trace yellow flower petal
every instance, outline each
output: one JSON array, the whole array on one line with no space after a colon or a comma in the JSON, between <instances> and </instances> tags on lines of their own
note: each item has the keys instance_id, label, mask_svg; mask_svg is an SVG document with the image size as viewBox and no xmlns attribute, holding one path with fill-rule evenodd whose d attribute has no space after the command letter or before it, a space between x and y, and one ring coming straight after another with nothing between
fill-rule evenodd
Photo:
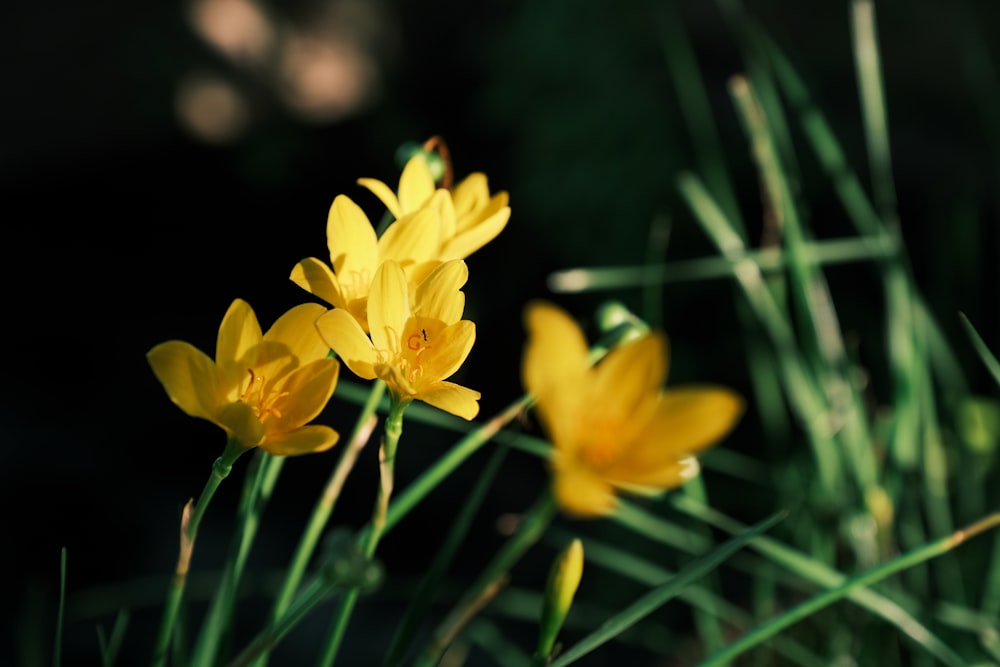
<instances>
[{"instance_id":1,"label":"yellow flower petal","mask_svg":"<svg viewBox=\"0 0 1000 667\"><path fill-rule=\"evenodd\" d=\"M299 365L307 364L313 361L326 358L330 348L320 337L315 327L316 320L328 310L321 305L313 303L305 303L291 308L279 317L264 335L264 342L275 341L286 345L296 358Z\"/></svg>"},{"instance_id":2,"label":"yellow flower petal","mask_svg":"<svg viewBox=\"0 0 1000 667\"><path fill-rule=\"evenodd\" d=\"M607 472L604 476L613 485L634 494L653 496L658 495L667 490L675 488L689 481L698 475L701 470L697 460L693 457L685 457L679 459L665 460L656 467L626 469L625 465L620 465Z\"/></svg>"},{"instance_id":3,"label":"yellow flower petal","mask_svg":"<svg viewBox=\"0 0 1000 667\"><path fill-rule=\"evenodd\" d=\"M620 345L612 350L594 368L591 379L593 395L601 401L600 410L605 419L623 421L631 417L644 397L654 396L660 389L666 377L666 340L661 334L653 333Z\"/></svg>"},{"instance_id":4,"label":"yellow flower petal","mask_svg":"<svg viewBox=\"0 0 1000 667\"><path fill-rule=\"evenodd\" d=\"M402 172L400 179L398 197L401 209L406 213L419 209L428 201L435 191L436 185L427 162L420 154L416 153L409 159Z\"/></svg>"},{"instance_id":5,"label":"yellow flower petal","mask_svg":"<svg viewBox=\"0 0 1000 667\"><path fill-rule=\"evenodd\" d=\"M554 478L554 495L561 509L568 514L581 518L587 518L605 516L614 512L617 503L612 486L599 477L579 468L561 469L557 467L553 470Z\"/></svg>"},{"instance_id":6,"label":"yellow flower petal","mask_svg":"<svg viewBox=\"0 0 1000 667\"><path fill-rule=\"evenodd\" d=\"M377 376L374 367L377 356L370 340L356 320L351 314L341 309L333 309L320 316L314 324L321 338L357 376L367 379L373 379Z\"/></svg>"},{"instance_id":7,"label":"yellow flower petal","mask_svg":"<svg viewBox=\"0 0 1000 667\"><path fill-rule=\"evenodd\" d=\"M238 382L242 373L242 369L234 369L233 365L243 359L247 353L260 343L263 337L259 323L253 310L247 302L241 299L235 299L230 306L225 314L219 329L216 346L216 361L222 371L230 382Z\"/></svg>"},{"instance_id":8,"label":"yellow flower petal","mask_svg":"<svg viewBox=\"0 0 1000 667\"><path fill-rule=\"evenodd\" d=\"M403 211L395 194L389 186L382 181L372 178L358 178L357 183L371 191L386 207L395 219L400 219L403 215Z\"/></svg>"},{"instance_id":9,"label":"yellow flower petal","mask_svg":"<svg viewBox=\"0 0 1000 667\"><path fill-rule=\"evenodd\" d=\"M316 418L320 414L334 392L339 373L340 363L333 358L324 358L305 365L288 374L274 390L279 395L268 408L270 412L262 420L269 432L277 432L290 431Z\"/></svg>"},{"instance_id":10,"label":"yellow flower petal","mask_svg":"<svg viewBox=\"0 0 1000 667\"><path fill-rule=\"evenodd\" d=\"M479 411L479 406L478 402L481 397L480 392L449 382L436 382L426 387L422 388L416 398L445 411L468 420L475 418Z\"/></svg>"},{"instance_id":11,"label":"yellow flower petal","mask_svg":"<svg viewBox=\"0 0 1000 667\"><path fill-rule=\"evenodd\" d=\"M440 242L440 217L436 211L425 208L407 215L388 226L379 241L379 256L381 261L392 259L404 266L421 263L435 259Z\"/></svg>"},{"instance_id":12,"label":"yellow flower petal","mask_svg":"<svg viewBox=\"0 0 1000 667\"><path fill-rule=\"evenodd\" d=\"M189 416L212 420L216 409L219 386L218 372L212 359L190 344L182 341L170 341L154 346L147 354L147 358L155 375L163 386L169 398Z\"/></svg>"},{"instance_id":13,"label":"yellow flower petal","mask_svg":"<svg viewBox=\"0 0 1000 667\"><path fill-rule=\"evenodd\" d=\"M582 332L575 322L562 310L548 303L537 301L529 304L525 311L525 321L529 336L522 366L522 377L525 388L537 398L553 384L579 388L583 377L588 368L588 346Z\"/></svg>"},{"instance_id":14,"label":"yellow flower petal","mask_svg":"<svg viewBox=\"0 0 1000 667\"><path fill-rule=\"evenodd\" d=\"M465 300L464 294L460 290L468 278L468 269L465 261L455 260L440 265L433 271L418 285L415 296L415 312L418 316L436 319L449 324L460 320L464 310Z\"/></svg>"},{"instance_id":15,"label":"yellow flower petal","mask_svg":"<svg viewBox=\"0 0 1000 667\"><path fill-rule=\"evenodd\" d=\"M422 372L418 383L422 388L425 382L430 383L448 378L458 370L468 356L474 344L476 335L475 324L468 320L462 320L447 326L429 340L431 344L424 352L421 358Z\"/></svg>"},{"instance_id":16,"label":"yellow flower petal","mask_svg":"<svg viewBox=\"0 0 1000 667\"><path fill-rule=\"evenodd\" d=\"M371 340L376 350L383 350L395 352L399 350L405 325L411 314L409 303L409 290L405 273L396 261L389 260L382 263L375 274L369 297L368 316Z\"/></svg>"},{"instance_id":17,"label":"yellow flower petal","mask_svg":"<svg viewBox=\"0 0 1000 667\"><path fill-rule=\"evenodd\" d=\"M366 288L377 263L378 255L378 240L373 226L363 211L355 202L345 195L338 195L330 207L327 225L327 242L333 270L339 278L342 285L356 282Z\"/></svg>"},{"instance_id":18,"label":"yellow flower petal","mask_svg":"<svg viewBox=\"0 0 1000 667\"><path fill-rule=\"evenodd\" d=\"M489 217L463 231L460 231L446 240L439 253L440 258L446 261L450 259L464 259L484 246L499 235L508 223L511 211L509 207L504 207Z\"/></svg>"},{"instance_id":19,"label":"yellow flower petal","mask_svg":"<svg viewBox=\"0 0 1000 667\"><path fill-rule=\"evenodd\" d=\"M648 427L647 441L657 446L641 447L642 459L647 461L647 453L671 452L677 457L695 453L716 443L733 429L744 412L745 403L740 395L726 388L703 385L688 385L664 390L654 416ZM651 461L656 461L655 456L650 456Z\"/></svg>"},{"instance_id":20,"label":"yellow flower petal","mask_svg":"<svg viewBox=\"0 0 1000 667\"><path fill-rule=\"evenodd\" d=\"M329 267L320 260L311 257L302 260L293 267L290 278L293 282L303 289L335 307L346 308L348 305L346 297L342 294L338 279Z\"/></svg>"},{"instance_id":21,"label":"yellow flower petal","mask_svg":"<svg viewBox=\"0 0 1000 667\"><path fill-rule=\"evenodd\" d=\"M257 446L265 436L266 430L263 424L257 417L253 407L241 401L222 404L217 410L212 421L219 425L244 446L248 448Z\"/></svg>"},{"instance_id":22,"label":"yellow flower petal","mask_svg":"<svg viewBox=\"0 0 1000 667\"><path fill-rule=\"evenodd\" d=\"M260 443L260 447L272 455L281 456L293 456L311 453L318 453L330 449L339 439L339 434L331 428L323 425L308 425L289 432L270 435Z\"/></svg>"}]
</instances>

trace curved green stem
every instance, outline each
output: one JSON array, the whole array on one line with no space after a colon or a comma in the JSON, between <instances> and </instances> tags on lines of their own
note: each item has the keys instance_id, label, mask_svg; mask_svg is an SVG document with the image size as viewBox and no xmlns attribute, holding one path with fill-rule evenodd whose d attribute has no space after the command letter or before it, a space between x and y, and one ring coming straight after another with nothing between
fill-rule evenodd
<instances>
[{"instance_id":1,"label":"curved green stem","mask_svg":"<svg viewBox=\"0 0 1000 667\"><path fill-rule=\"evenodd\" d=\"M468 622L496 595L506 582L509 571L528 549L539 540L558 510L550 489L547 487L521 520L516 531L507 541L440 625L423 653L415 663L415 667L431 667L437 665L444 653Z\"/></svg>"},{"instance_id":2,"label":"curved green stem","mask_svg":"<svg viewBox=\"0 0 1000 667\"><path fill-rule=\"evenodd\" d=\"M182 515L179 556L165 606L151 664L155 667L161 667L165 664L171 638L185 587L198 528L210 501L221 483L229 474L234 463L247 449L234 439L228 439L222 455L214 462L211 473L196 504L189 500L185 506Z\"/></svg>"},{"instance_id":3,"label":"curved green stem","mask_svg":"<svg viewBox=\"0 0 1000 667\"><path fill-rule=\"evenodd\" d=\"M394 467L396 451L402 432L403 414L410 401L400 399L392 394L390 408L385 422L383 442L379 452L380 468L380 480L377 498L368 530L360 536L362 554L370 560L374 555L378 544L387 527L388 507L394 484ZM360 590L356 587L345 592L341 600L318 665L327 667L333 664Z\"/></svg>"},{"instance_id":4,"label":"curved green stem","mask_svg":"<svg viewBox=\"0 0 1000 667\"><path fill-rule=\"evenodd\" d=\"M348 475L352 469L361 449L367 444L375 424L375 412L385 392L386 386L383 380L376 379L371 387L367 398L357 419L348 444L342 449L340 458L312 512L308 523L302 535L271 612L270 623L275 624L288 609L331 514ZM255 667L263 667L267 660L266 652L258 658Z\"/></svg>"}]
</instances>

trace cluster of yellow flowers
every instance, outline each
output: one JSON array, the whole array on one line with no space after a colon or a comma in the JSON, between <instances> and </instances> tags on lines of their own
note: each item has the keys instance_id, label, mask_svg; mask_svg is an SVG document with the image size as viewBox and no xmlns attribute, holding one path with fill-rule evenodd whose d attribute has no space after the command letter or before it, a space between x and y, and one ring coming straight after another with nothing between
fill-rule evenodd
<instances>
[{"instance_id":1,"label":"cluster of yellow flowers","mask_svg":"<svg viewBox=\"0 0 1000 667\"><path fill-rule=\"evenodd\" d=\"M383 380L397 407L417 399L471 421L478 414L480 393L447 380L461 367L475 342L475 324L463 318L468 270L464 260L503 231L511 214L506 191L490 194L485 174L475 172L452 188L439 186L424 155L418 151L405 165L396 191L380 180L358 180L385 205L393 219L380 235L360 206L345 194L337 195L330 208L326 229L330 263L309 256L292 268L291 280L332 307L312 303L293 307L263 334L251 306L237 298L222 320L214 360L184 341L170 341L153 347L147 359L172 401L188 414L216 423L242 449L258 447L276 456L321 452L335 445L339 435L328 426L312 425L334 393L340 367L330 350L359 378ZM653 331L615 347L597 366L591 366L585 334L569 315L550 303L531 303L526 310L527 343L522 378L554 447L550 461L556 498L564 511L576 516L602 516L614 511L616 491L657 492L679 485L699 472L695 454L724 436L738 423L744 401L727 388L708 386L662 389L667 373L666 338Z\"/></svg>"}]
</instances>

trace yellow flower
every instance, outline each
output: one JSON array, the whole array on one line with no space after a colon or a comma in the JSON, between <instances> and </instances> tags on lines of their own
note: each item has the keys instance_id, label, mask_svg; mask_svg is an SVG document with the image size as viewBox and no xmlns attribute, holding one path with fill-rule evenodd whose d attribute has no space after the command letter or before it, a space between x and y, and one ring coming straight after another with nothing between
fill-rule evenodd
<instances>
[{"instance_id":1,"label":"yellow flower","mask_svg":"<svg viewBox=\"0 0 1000 667\"><path fill-rule=\"evenodd\" d=\"M744 400L730 389L703 384L662 389L667 373L667 344L662 332L649 333L615 347L598 365L590 367L585 335L567 313L550 304L535 301L526 308L526 326L530 334L523 361L522 380L536 401L536 409L554 445L551 461L556 499L566 513L582 517L602 516L614 512L617 490L653 495L687 482L700 470L694 455L727 435L743 413Z\"/></svg>"},{"instance_id":2,"label":"yellow flower","mask_svg":"<svg viewBox=\"0 0 1000 667\"><path fill-rule=\"evenodd\" d=\"M315 331L315 321L326 309L318 304L303 304L288 310L263 334L251 305L237 298L227 310L219 329L214 360L187 342L173 340L156 345L146 354L150 365L172 401L190 416L206 419L224 429L243 448L259 447L272 455L296 455L327 450L335 444L339 436L332 428L321 425L305 425L320 414L333 393L338 378L339 362L328 357L329 349Z\"/></svg>"},{"instance_id":3,"label":"yellow flower","mask_svg":"<svg viewBox=\"0 0 1000 667\"><path fill-rule=\"evenodd\" d=\"M486 175L480 172L470 174L452 190L437 188L426 160L418 151L406 164L401 175L397 194L386 184L376 179L362 178L357 182L372 191L397 220L425 207L438 210L441 222L440 239L436 254L438 260L464 259L493 239L505 228L510 216L509 197L507 191L490 194Z\"/></svg>"},{"instance_id":4,"label":"yellow flower","mask_svg":"<svg viewBox=\"0 0 1000 667\"><path fill-rule=\"evenodd\" d=\"M322 338L354 373L365 379L382 378L395 401L406 403L416 398L465 419L471 419L478 414L480 393L445 380L456 372L469 354L475 339L475 324L461 319L464 308L464 295L460 290L467 280L468 272L465 261L455 260L439 265L416 287L412 299L404 271L397 262L390 260L382 264L375 274L369 297L368 318L370 338L354 318L341 309L330 310L319 318L316 325Z\"/></svg>"},{"instance_id":5,"label":"yellow flower","mask_svg":"<svg viewBox=\"0 0 1000 667\"><path fill-rule=\"evenodd\" d=\"M440 234L440 217L434 209L418 209L391 224L380 237L361 208L346 195L337 195L328 213L327 238L331 265L313 257L301 260L293 269L290 276L291 280L304 289L337 308L344 309L353 315L361 326L367 331L367 306L368 294L375 271L384 260L395 259L407 272L436 259Z\"/></svg>"}]
</instances>

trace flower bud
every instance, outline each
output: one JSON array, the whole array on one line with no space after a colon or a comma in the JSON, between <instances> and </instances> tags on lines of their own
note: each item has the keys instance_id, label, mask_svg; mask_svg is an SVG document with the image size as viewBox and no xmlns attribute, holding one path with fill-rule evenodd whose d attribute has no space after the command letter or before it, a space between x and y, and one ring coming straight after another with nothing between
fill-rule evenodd
<instances>
[{"instance_id":1,"label":"flower bud","mask_svg":"<svg viewBox=\"0 0 1000 667\"><path fill-rule=\"evenodd\" d=\"M582 576L584 556L581 542L577 537L556 558L550 570L542 608L537 656L548 657L551 653L559 631L569 610Z\"/></svg>"}]
</instances>

